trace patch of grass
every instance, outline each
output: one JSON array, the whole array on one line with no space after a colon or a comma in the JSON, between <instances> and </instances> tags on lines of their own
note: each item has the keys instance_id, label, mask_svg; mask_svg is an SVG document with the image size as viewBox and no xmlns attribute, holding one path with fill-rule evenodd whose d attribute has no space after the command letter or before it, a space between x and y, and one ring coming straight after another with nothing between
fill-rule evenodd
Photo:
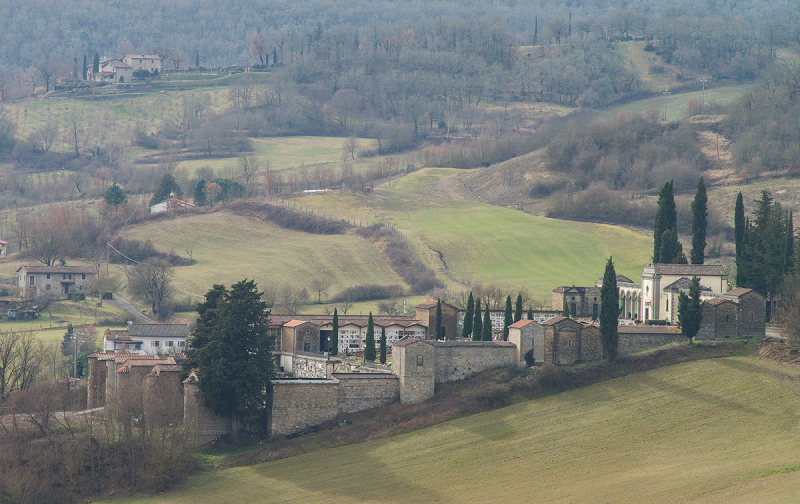
<instances>
[{"instance_id":1,"label":"patch of grass","mask_svg":"<svg viewBox=\"0 0 800 504\"><path fill-rule=\"evenodd\" d=\"M183 256L185 245L196 240L192 257L198 262L191 266L175 268L174 283L178 288L201 296L215 283L231 284L244 278L255 279L263 290L266 285L304 287L310 287L311 279L320 274L331 280L330 293L358 284L404 285L402 279L383 261L375 247L364 240L352 235L315 235L287 230L271 224L222 211L168 220L162 220L132 227L129 232L131 238L150 239L158 250L168 251L172 249Z\"/></svg>"},{"instance_id":2,"label":"patch of grass","mask_svg":"<svg viewBox=\"0 0 800 504\"><path fill-rule=\"evenodd\" d=\"M425 502L517 502L535 497L536 502L705 502L710 503L795 502L800 474L796 469L800 433L796 428L800 406L800 370L753 357L728 357L685 363L625 377L445 423L403 435L319 451L272 462L203 473L190 479L183 489L146 499L126 498L109 502L187 503L220 502L234 495L237 502L359 502L370 501ZM319 472L336 474L320 485ZM465 478L465 474L485 476ZM367 474L371 484L363 483Z\"/></svg>"}]
</instances>

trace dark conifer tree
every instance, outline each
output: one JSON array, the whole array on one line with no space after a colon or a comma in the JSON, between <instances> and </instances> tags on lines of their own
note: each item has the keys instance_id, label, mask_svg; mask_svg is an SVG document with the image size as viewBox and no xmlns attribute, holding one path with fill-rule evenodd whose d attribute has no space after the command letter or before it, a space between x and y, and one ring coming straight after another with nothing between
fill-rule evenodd
<instances>
[{"instance_id":1,"label":"dark conifer tree","mask_svg":"<svg viewBox=\"0 0 800 504\"><path fill-rule=\"evenodd\" d=\"M611 256L607 263L601 288L601 304L599 318L599 322L600 336L603 349L603 356L610 361L614 361L617 357L618 343L619 292L617 286L615 269Z\"/></svg>"},{"instance_id":2,"label":"dark conifer tree","mask_svg":"<svg viewBox=\"0 0 800 504\"><path fill-rule=\"evenodd\" d=\"M785 235L786 237L784 249L783 270L783 275L789 274L794 268L793 262L794 260L794 239L795 241L793 222L793 211L790 209Z\"/></svg>"},{"instance_id":3,"label":"dark conifer tree","mask_svg":"<svg viewBox=\"0 0 800 504\"><path fill-rule=\"evenodd\" d=\"M206 183L205 179L200 179L197 183L195 187L193 197L195 205L199 207L204 206L208 203L205 191Z\"/></svg>"},{"instance_id":4,"label":"dark conifer tree","mask_svg":"<svg viewBox=\"0 0 800 504\"><path fill-rule=\"evenodd\" d=\"M100 60L98 51L96 52L93 59L93 63L92 68L93 74L95 74L99 73L99 64Z\"/></svg>"},{"instance_id":5,"label":"dark conifer tree","mask_svg":"<svg viewBox=\"0 0 800 504\"><path fill-rule=\"evenodd\" d=\"M740 287L746 283L747 271L745 257L745 245L747 226L744 213L743 196L741 192L739 192L736 199L735 206L734 222L735 246L735 262L737 270L736 275L736 285Z\"/></svg>"},{"instance_id":6,"label":"dark conifer tree","mask_svg":"<svg viewBox=\"0 0 800 504\"><path fill-rule=\"evenodd\" d=\"M670 229L674 229L677 236L677 218L673 192L673 182L669 181L664 184L659 193L658 206L654 222L654 242L653 263L663 263L670 262L669 260L660 256L662 239L665 231Z\"/></svg>"},{"instance_id":7,"label":"dark conifer tree","mask_svg":"<svg viewBox=\"0 0 800 504\"><path fill-rule=\"evenodd\" d=\"M492 341L492 325L488 301L485 310L482 328L482 341Z\"/></svg>"},{"instance_id":8,"label":"dark conifer tree","mask_svg":"<svg viewBox=\"0 0 800 504\"><path fill-rule=\"evenodd\" d=\"M533 320L533 312L531 307L530 306L527 312L527 320Z\"/></svg>"},{"instance_id":9,"label":"dark conifer tree","mask_svg":"<svg viewBox=\"0 0 800 504\"><path fill-rule=\"evenodd\" d=\"M369 314L365 344L364 359L367 362L374 362L376 358L374 327L373 317L370 311Z\"/></svg>"},{"instance_id":10,"label":"dark conifer tree","mask_svg":"<svg viewBox=\"0 0 800 504\"><path fill-rule=\"evenodd\" d=\"M503 340L503 341L507 341L509 332L509 328L513 323L513 316L512 305L510 297L511 296L507 296L504 312Z\"/></svg>"},{"instance_id":11,"label":"dark conifer tree","mask_svg":"<svg viewBox=\"0 0 800 504\"><path fill-rule=\"evenodd\" d=\"M84 53L83 59L82 78L83 80L87 80L88 72L87 56Z\"/></svg>"},{"instance_id":12,"label":"dark conifer tree","mask_svg":"<svg viewBox=\"0 0 800 504\"><path fill-rule=\"evenodd\" d=\"M662 236L660 254L659 252L660 262L671 264L686 264L687 262L682 245L679 241L675 229L667 229Z\"/></svg>"},{"instance_id":13,"label":"dark conifer tree","mask_svg":"<svg viewBox=\"0 0 800 504\"><path fill-rule=\"evenodd\" d=\"M338 311L335 307L332 324L331 347L331 356L338 356L338 342L339 330Z\"/></svg>"},{"instance_id":14,"label":"dark conifer tree","mask_svg":"<svg viewBox=\"0 0 800 504\"><path fill-rule=\"evenodd\" d=\"M480 341L482 337L482 331L481 308L481 301L479 297L475 302L474 317L472 329L472 341Z\"/></svg>"},{"instance_id":15,"label":"dark conifer tree","mask_svg":"<svg viewBox=\"0 0 800 504\"><path fill-rule=\"evenodd\" d=\"M438 339L443 339L442 315L441 302L440 298L437 302L437 306L435 316L435 339L440 340Z\"/></svg>"},{"instance_id":16,"label":"dark conifer tree","mask_svg":"<svg viewBox=\"0 0 800 504\"><path fill-rule=\"evenodd\" d=\"M385 364L387 355L387 339L385 329L385 327L382 327L380 342L380 349L379 360L381 364Z\"/></svg>"},{"instance_id":17,"label":"dark conifer tree","mask_svg":"<svg viewBox=\"0 0 800 504\"><path fill-rule=\"evenodd\" d=\"M195 66L196 68L200 66L199 50L196 49Z\"/></svg>"},{"instance_id":18,"label":"dark conifer tree","mask_svg":"<svg viewBox=\"0 0 800 504\"><path fill-rule=\"evenodd\" d=\"M701 177L698 182L696 194L691 206L693 216L692 229L692 237L691 260L691 264L704 264L704 258L706 243L708 210L707 209L707 195L703 177Z\"/></svg>"},{"instance_id":19,"label":"dark conifer tree","mask_svg":"<svg viewBox=\"0 0 800 504\"><path fill-rule=\"evenodd\" d=\"M699 278L695 276L691 282L688 295L684 292L680 292L678 303L678 322L682 331L691 343L698 332L700 328L702 317L702 306L700 300L700 287Z\"/></svg>"},{"instance_id":20,"label":"dark conifer tree","mask_svg":"<svg viewBox=\"0 0 800 504\"><path fill-rule=\"evenodd\" d=\"M470 291L464 318L462 326L462 338L469 338L471 334L474 315L474 308L475 308L473 295Z\"/></svg>"},{"instance_id":21,"label":"dark conifer tree","mask_svg":"<svg viewBox=\"0 0 800 504\"><path fill-rule=\"evenodd\" d=\"M522 300L522 296L520 292L517 297L515 305L514 320L514 322L519 322L522 318L523 311Z\"/></svg>"}]
</instances>

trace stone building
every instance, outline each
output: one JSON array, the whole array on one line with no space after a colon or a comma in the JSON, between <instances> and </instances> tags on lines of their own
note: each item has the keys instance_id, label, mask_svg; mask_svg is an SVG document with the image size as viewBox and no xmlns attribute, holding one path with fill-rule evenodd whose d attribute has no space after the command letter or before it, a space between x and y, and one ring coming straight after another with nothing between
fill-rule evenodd
<instances>
[{"instance_id":1,"label":"stone building","mask_svg":"<svg viewBox=\"0 0 800 504\"><path fill-rule=\"evenodd\" d=\"M599 314L600 300L600 288L596 287L559 286L553 290L552 299L552 308L563 315L565 306L571 318L597 318Z\"/></svg>"},{"instance_id":2,"label":"stone building","mask_svg":"<svg viewBox=\"0 0 800 504\"><path fill-rule=\"evenodd\" d=\"M435 333L436 321L437 300L429 300L420 304L415 307L416 315L416 319L422 322L427 327L425 339L438 339ZM441 302L442 319L441 323L444 333L444 340L455 339L461 336L458 332L458 308L445 302Z\"/></svg>"},{"instance_id":3,"label":"stone building","mask_svg":"<svg viewBox=\"0 0 800 504\"><path fill-rule=\"evenodd\" d=\"M162 58L158 55L132 54L124 54L122 61L131 67L133 72L140 70L146 70L152 73L157 72L161 72L162 68Z\"/></svg>"},{"instance_id":4,"label":"stone building","mask_svg":"<svg viewBox=\"0 0 800 504\"><path fill-rule=\"evenodd\" d=\"M516 346L517 352L516 358L519 365L526 364L524 356L526 352L534 346L533 343L537 336L541 340L544 334L544 329L542 325L534 322L533 320L527 320L523 319L509 326L509 330L508 341L512 343Z\"/></svg>"},{"instance_id":5,"label":"stone building","mask_svg":"<svg viewBox=\"0 0 800 504\"><path fill-rule=\"evenodd\" d=\"M704 301L702 305L702 318L700 328L695 339L711 339L738 338L737 324L738 320L738 303L730 299L720 297Z\"/></svg>"},{"instance_id":6,"label":"stone building","mask_svg":"<svg viewBox=\"0 0 800 504\"><path fill-rule=\"evenodd\" d=\"M671 317L678 312L675 309L674 284L684 278L691 280L695 276L699 278L701 287L710 292L723 294L728 291L727 280L727 273L722 265L670 264L650 263L644 269L642 273L641 293L640 316L637 320L644 321L651 319L677 321Z\"/></svg>"},{"instance_id":7,"label":"stone building","mask_svg":"<svg viewBox=\"0 0 800 504\"><path fill-rule=\"evenodd\" d=\"M737 320L737 337L742 338L761 338L765 336L766 318L766 298L756 291L748 288L736 288L725 293L725 297L736 301L738 305Z\"/></svg>"},{"instance_id":8,"label":"stone building","mask_svg":"<svg viewBox=\"0 0 800 504\"><path fill-rule=\"evenodd\" d=\"M88 293L88 285L94 277L95 273L93 268L84 266L57 266L35 265L25 265L17 268L19 290L23 297L38 297L48 294L59 296L77 292Z\"/></svg>"},{"instance_id":9,"label":"stone building","mask_svg":"<svg viewBox=\"0 0 800 504\"><path fill-rule=\"evenodd\" d=\"M130 323L125 330L116 330L106 329L103 340L103 348L105 352L120 352L153 355L178 355L184 353L186 349L186 342L189 332L189 326L185 324L144 324Z\"/></svg>"}]
</instances>

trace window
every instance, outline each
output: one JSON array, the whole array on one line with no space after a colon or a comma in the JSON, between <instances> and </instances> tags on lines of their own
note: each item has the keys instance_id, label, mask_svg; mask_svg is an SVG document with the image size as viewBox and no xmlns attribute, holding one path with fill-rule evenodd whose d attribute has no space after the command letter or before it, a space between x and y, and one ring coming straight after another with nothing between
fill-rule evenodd
<instances>
[{"instance_id":1,"label":"window","mask_svg":"<svg viewBox=\"0 0 800 504\"><path fill-rule=\"evenodd\" d=\"M29 278L29 285L34 285L35 283L35 278L32 274Z\"/></svg>"},{"instance_id":2,"label":"window","mask_svg":"<svg viewBox=\"0 0 800 504\"><path fill-rule=\"evenodd\" d=\"M66 274L62 274L62 280L66 280L67 279L67 275Z\"/></svg>"},{"instance_id":3,"label":"window","mask_svg":"<svg viewBox=\"0 0 800 504\"><path fill-rule=\"evenodd\" d=\"M417 358L417 366L420 367L424 365L424 358L422 355L418 355Z\"/></svg>"},{"instance_id":4,"label":"window","mask_svg":"<svg viewBox=\"0 0 800 504\"><path fill-rule=\"evenodd\" d=\"M159 347L160 345L160 341L156 340L152 341L151 342L151 347Z\"/></svg>"},{"instance_id":5,"label":"window","mask_svg":"<svg viewBox=\"0 0 800 504\"><path fill-rule=\"evenodd\" d=\"M46 284L46 288L45 289L46 291L50 291L51 290L51 286L50 284Z\"/></svg>"},{"instance_id":6,"label":"window","mask_svg":"<svg viewBox=\"0 0 800 504\"><path fill-rule=\"evenodd\" d=\"M48 280L51 279L50 273L47 273L46 275L46 279Z\"/></svg>"},{"instance_id":7,"label":"window","mask_svg":"<svg viewBox=\"0 0 800 504\"><path fill-rule=\"evenodd\" d=\"M180 347L184 347L185 345L185 341L178 341L177 346Z\"/></svg>"},{"instance_id":8,"label":"window","mask_svg":"<svg viewBox=\"0 0 800 504\"><path fill-rule=\"evenodd\" d=\"M165 344L165 346L170 347L172 347L174 343L173 341L166 341Z\"/></svg>"},{"instance_id":9,"label":"window","mask_svg":"<svg viewBox=\"0 0 800 504\"><path fill-rule=\"evenodd\" d=\"M303 342L303 351L306 352L311 352L311 342L309 338L305 338Z\"/></svg>"},{"instance_id":10,"label":"window","mask_svg":"<svg viewBox=\"0 0 800 504\"><path fill-rule=\"evenodd\" d=\"M82 278L80 279L85 280L86 278L86 274L82 274Z\"/></svg>"}]
</instances>

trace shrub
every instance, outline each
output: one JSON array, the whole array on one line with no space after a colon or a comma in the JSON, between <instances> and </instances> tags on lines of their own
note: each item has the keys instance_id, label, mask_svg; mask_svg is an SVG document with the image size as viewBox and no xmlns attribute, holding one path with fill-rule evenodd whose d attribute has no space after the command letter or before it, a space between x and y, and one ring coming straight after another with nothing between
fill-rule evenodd
<instances>
[{"instance_id":1,"label":"shrub","mask_svg":"<svg viewBox=\"0 0 800 504\"><path fill-rule=\"evenodd\" d=\"M251 201L240 201L226 205L227 209L238 215L246 216L273 223L283 228L315 234L329 235L334 234L343 234L349 226L344 221L336 220L329 220L319 216L300 212L284 207Z\"/></svg>"},{"instance_id":2,"label":"shrub","mask_svg":"<svg viewBox=\"0 0 800 504\"><path fill-rule=\"evenodd\" d=\"M532 348L526 352L523 356L527 366L529 367L533 366L535 362L533 354L533 350Z\"/></svg>"},{"instance_id":3,"label":"shrub","mask_svg":"<svg viewBox=\"0 0 800 504\"><path fill-rule=\"evenodd\" d=\"M368 284L366 285L359 285L350 287L342 291L334 297L333 302L342 302L347 301L354 302L374 300L401 296L405 293L403 287L399 285L388 285Z\"/></svg>"},{"instance_id":4,"label":"shrub","mask_svg":"<svg viewBox=\"0 0 800 504\"><path fill-rule=\"evenodd\" d=\"M663 326L668 325L666 320L654 319L648 319L645 321L645 325Z\"/></svg>"}]
</instances>

